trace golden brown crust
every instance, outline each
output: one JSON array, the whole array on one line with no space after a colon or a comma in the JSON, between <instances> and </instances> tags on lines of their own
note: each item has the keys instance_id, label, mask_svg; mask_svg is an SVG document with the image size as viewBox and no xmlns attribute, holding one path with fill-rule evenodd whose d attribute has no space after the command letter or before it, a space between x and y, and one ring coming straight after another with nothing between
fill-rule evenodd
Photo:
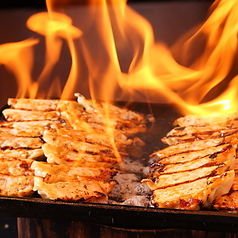
<instances>
[{"instance_id":1,"label":"golden brown crust","mask_svg":"<svg viewBox=\"0 0 238 238\"><path fill-rule=\"evenodd\" d=\"M20 110L14 109L8 108L10 109L6 109L2 112L6 120L11 121L30 121L34 120L38 121L47 120L52 120L52 121L56 120L60 120L61 117L60 112L54 111L47 112L35 111Z\"/></svg>"},{"instance_id":2,"label":"golden brown crust","mask_svg":"<svg viewBox=\"0 0 238 238\"><path fill-rule=\"evenodd\" d=\"M99 181L87 178L78 180L72 180L67 182L47 183L43 182L43 178L35 177L34 180L34 190L38 192L44 199L59 200L68 201L86 201L93 198L96 200L102 200L102 198L107 199L107 195L110 191L113 186L114 186L114 182L107 182Z\"/></svg>"},{"instance_id":3,"label":"golden brown crust","mask_svg":"<svg viewBox=\"0 0 238 238\"><path fill-rule=\"evenodd\" d=\"M212 205L212 209L217 210L228 210L232 211L234 210L238 210L238 192L236 189L235 191L231 191L228 193L218 197L215 199Z\"/></svg>"},{"instance_id":4,"label":"golden brown crust","mask_svg":"<svg viewBox=\"0 0 238 238\"><path fill-rule=\"evenodd\" d=\"M194 181L182 183L182 184L171 186L167 186L166 188L158 189L153 190L153 195L152 200L153 204L159 207L164 208L182 209L191 210L199 210L201 207L206 208L210 208L213 201L216 197L229 192L231 186L234 179L234 171L230 171L217 176L209 176L205 178L198 179Z\"/></svg>"},{"instance_id":5,"label":"golden brown crust","mask_svg":"<svg viewBox=\"0 0 238 238\"><path fill-rule=\"evenodd\" d=\"M12 176L8 175L0 174L0 196L23 197L30 196L33 194L33 184L34 176Z\"/></svg>"},{"instance_id":6,"label":"golden brown crust","mask_svg":"<svg viewBox=\"0 0 238 238\"><path fill-rule=\"evenodd\" d=\"M51 183L60 182L64 182L72 180L76 180L80 178L81 177L85 177L92 178L104 181L111 178L118 172L114 169L107 168L101 167L90 167L82 166L82 167L70 165L60 165L44 162L38 161L34 161L31 166L31 169L34 170L34 174L37 176L44 178L44 182Z\"/></svg>"},{"instance_id":7,"label":"golden brown crust","mask_svg":"<svg viewBox=\"0 0 238 238\"><path fill-rule=\"evenodd\" d=\"M33 192L33 183L35 192L36 191L44 198L56 200L75 201L105 202L111 189L115 184L111 179L117 171L111 168L115 167L122 156L127 156L123 149L136 143L142 147L144 142L134 137L133 134L145 130L144 117L137 113L108 104L96 104L91 100L87 100L82 104L75 101L37 99L27 99L23 98L15 99L11 98L7 101L10 107L2 111L6 121L0 123L0 132L2 136L0 140L0 168L2 172L0 175L0 190L3 189L0 195L7 196L30 196ZM33 161L24 159L43 159L47 162L35 162L31 165ZM7 181L13 186L12 190L6 187ZM17 185L25 188L21 192L17 191Z\"/></svg>"},{"instance_id":8,"label":"golden brown crust","mask_svg":"<svg viewBox=\"0 0 238 238\"><path fill-rule=\"evenodd\" d=\"M212 208L217 209L222 209L218 207L222 205L222 208L236 206L235 195L233 191L238 189L238 176L237 169L238 165L236 147L237 149L238 122L236 118L237 114L228 115L216 114L205 117L195 116L187 116L176 120L175 124L179 125L170 131L162 140L170 146L162 150L154 152L150 157L155 161L152 165L151 171L148 175L148 179L144 180L153 192L153 197L152 201L154 205L161 207L181 209L199 209L205 207L211 207L212 201L216 198ZM225 199L228 204L225 204Z\"/></svg>"},{"instance_id":9,"label":"golden brown crust","mask_svg":"<svg viewBox=\"0 0 238 238\"><path fill-rule=\"evenodd\" d=\"M3 174L11 176L19 176L23 175L28 176L32 176L34 175L34 171L31 168L32 160L25 159L11 158L0 158L0 174Z\"/></svg>"},{"instance_id":10,"label":"golden brown crust","mask_svg":"<svg viewBox=\"0 0 238 238\"><path fill-rule=\"evenodd\" d=\"M0 137L0 148L5 149L9 148L12 149L17 149L21 148L30 149L40 149L44 143L40 138L26 137L8 136L4 136Z\"/></svg>"}]
</instances>

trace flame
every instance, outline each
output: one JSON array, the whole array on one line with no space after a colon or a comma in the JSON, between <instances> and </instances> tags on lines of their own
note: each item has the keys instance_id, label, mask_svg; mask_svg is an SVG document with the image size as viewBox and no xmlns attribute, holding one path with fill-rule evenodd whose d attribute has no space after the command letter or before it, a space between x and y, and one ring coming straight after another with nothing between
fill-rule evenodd
<instances>
[{"instance_id":1,"label":"flame","mask_svg":"<svg viewBox=\"0 0 238 238\"><path fill-rule=\"evenodd\" d=\"M18 83L18 92L16 97L45 98L57 97L63 99L71 99L76 91L95 99L99 99L107 102L119 100L124 101L146 101L154 103L166 102L174 104L182 114L196 114L205 115L215 112L237 112L238 79L237 72L237 62L238 4L237 0L217 0L212 4L208 18L197 31L189 32L182 37L170 48L160 42L156 42L153 34L153 30L149 22L127 5L125 0L89 0L82 7L83 11L75 15L67 9L72 5L83 3L79 0L62 1L46 0L48 12L43 12L32 15L27 22L27 28L36 33L38 37L16 42L0 45L0 63L13 73ZM122 160L116 146L114 139L115 128L109 111L109 105L105 104L103 110L96 105L92 105L106 126L112 147L119 162ZM35 72L34 67L38 61L37 48L42 41L45 50L43 63L39 71ZM90 126L74 119L78 117L73 112L69 115L76 124L88 131ZM66 48L69 53L70 65L66 64L65 56L62 52ZM64 72L63 76L55 74L58 65Z\"/></svg>"},{"instance_id":2,"label":"flame","mask_svg":"<svg viewBox=\"0 0 238 238\"><path fill-rule=\"evenodd\" d=\"M238 2L234 0L217 0L212 4L208 17L201 27L192 34L189 32L180 39L170 48L160 42L155 42L152 28L149 22L127 5L126 0L97 0L83 1L77 0L63 1L46 0L48 12L37 13L29 18L26 27L44 37L37 39L28 39L23 41L1 45L0 63L5 65L16 77L19 87L18 97L51 97L56 94L62 99L70 99L74 93L79 91L83 94L89 95L94 99L101 99L106 101L127 100L172 103L184 114L208 114L214 111L237 111L236 99L237 95L236 85L237 77L237 54ZM44 39L45 55L45 62L38 76L32 76L32 68L36 59L35 48ZM66 68L67 76L64 80L58 75L52 74L59 63L63 61L61 57L62 49L65 45L70 53L70 67ZM82 3L88 3L83 5L84 13L71 16L68 10L71 4L77 5ZM49 91L45 90L45 85L49 85L50 81Z\"/></svg>"},{"instance_id":3,"label":"flame","mask_svg":"<svg viewBox=\"0 0 238 238\"><path fill-rule=\"evenodd\" d=\"M20 42L12 43L8 43L0 45L0 64L3 64L7 69L13 73L18 83L18 92L17 97L22 97L27 96L31 98L35 98L38 86L38 83L33 81L31 75L32 64L34 63L32 46L38 43L38 40L34 39L29 39Z\"/></svg>"},{"instance_id":4,"label":"flame","mask_svg":"<svg viewBox=\"0 0 238 238\"><path fill-rule=\"evenodd\" d=\"M61 98L64 99L68 97L67 93L73 94L73 87L76 82L78 73L76 65L77 63L77 57L74 43L73 42L74 39L79 37L83 33L72 25L72 21L69 17L64 14L53 12L49 13L43 12L34 15L28 19L27 24L28 28L40 34L45 36L46 52L45 65L40 75L38 80L39 84L43 84L44 80L48 79L50 74L57 63L61 52L62 43L62 38L66 40L70 50L72 59L72 64L71 68L65 88L68 92L63 91L61 94Z\"/></svg>"},{"instance_id":5,"label":"flame","mask_svg":"<svg viewBox=\"0 0 238 238\"><path fill-rule=\"evenodd\" d=\"M172 53L164 46L160 44L151 45L147 48L152 52L151 56L147 56L147 61L144 56L136 67L131 68L129 76L129 81L127 78L122 80L121 84L125 88L132 88L138 91L147 90L147 95L161 95L177 105L183 114L209 114L213 111L232 111L237 110L236 100L237 96L236 82L237 77L232 78L230 83L224 92L220 96L214 97L213 95L221 91L220 86L225 87L229 76L237 74L237 68L235 68L235 62L237 55L237 27L238 17L237 13L238 5L237 1L230 0L228 5L226 1L221 0L214 3L212 7L212 12L206 21L197 32L186 41L176 45L175 54L179 51L180 57L177 61L172 57ZM199 47L198 43L205 35L206 39L204 49L194 62L190 63L189 67L186 67L188 57L195 51L193 47ZM152 101L158 100L153 97ZM182 62L183 64L179 64L178 60ZM215 90L218 86L219 90Z\"/></svg>"}]
</instances>

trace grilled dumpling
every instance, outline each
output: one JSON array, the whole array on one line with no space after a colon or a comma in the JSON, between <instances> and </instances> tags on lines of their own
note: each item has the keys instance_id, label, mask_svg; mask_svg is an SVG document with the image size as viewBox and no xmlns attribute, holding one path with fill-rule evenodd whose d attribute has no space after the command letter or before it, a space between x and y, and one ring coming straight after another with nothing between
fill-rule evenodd
<instances>
[{"instance_id":1,"label":"grilled dumpling","mask_svg":"<svg viewBox=\"0 0 238 238\"><path fill-rule=\"evenodd\" d=\"M62 126L57 128L56 127L47 129L44 130L44 134L43 137L46 142L52 144L56 144L59 140L60 144L62 140L66 143L72 143L72 140L81 141L87 142L87 143L100 145L112 148L114 144L118 147L117 148L121 150L134 144L138 144L142 146L144 145L144 142L142 141L138 138L130 138L128 139L126 135L117 131L114 131L113 135L115 136L112 141L112 135L108 132L105 130L94 129L85 127L86 128L75 129L63 127Z\"/></svg>"},{"instance_id":2,"label":"grilled dumpling","mask_svg":"<svg viewBox=\"0 0 238 238\"><path fill-rule=\"evenodd\" d=\"M31 169L31 165L33 161L28 159L10 158L0 158L0 174L2 174L14 176L22 176L20 175L32 176L34 175L34 171Z\"/></svg>"},{"instance_id":3,"label":"grilled dumpling","mask_svg":"<svg viewBox=\"0 0 238 238\"><path fill-rule=\"evenodd\" d=\"M5 109L3 112L4 117L9 121L26 121L39 120L37 121L46 120L60 120L60 116L61 116L60 112L54 111L47 112L37 111L18 110L9 108L10 109Z\"/></svg>"},{"instance_id":4,"label":"grilled dumpling","mask_svg":"<svg viewBox=\"0 0 238 238\"><path fill-rule=\"evenodd\" d=\"M82 167L70 165L59 165L43 162L34 161L32 164L31 169L34 170L34 174L37 176L44 178L44 182L51 183L60 182L64 182L72 180L76 180L81 177L86 177L98 179L105 181L108 179L112 178L117 172L116 170L102 167L85 167L87 166Z\"/></svg>"},{"instance_id":5,"label":"grilled dumpling","mask_svg":"<svg viewBox=\"0 0 238 238\"><path fill-rule=\"evenodd\" d=\"M42 147L44 153L47 158L47 162L51 163L60 164L71 164L79 166L90 166L98 167L96 166L112 167L117 164L117 159L115 158L103 156L99 154L98 155L94 155L81 152L82 153L78 153L78 151L70 150L66 148L62 147L56 147L46 143Z\"/></svg>"},{"instance_id":6,"label":"grilled dumpling","mask_svg":"<svg viewBox=\"0 0 238 238\"><path fill-rule=\"evenodd\" d=\"M39 99L15 98L9 98L8 100L8 104L11 108L16 109L20 109L36 111L42 111L46 112L51 111L63 111L67 109L71 110L75 108L82 108L82 106L78 103L74 101L59 100Z\"/></svg>"},{"instance_id":7,"label":"grilled dumpling","mask_svg":"<svg viewBox=\"0 0 238 238\"><path fill-rule=\"evenodd\" d=\"M155 190L159 188L165 188L169 186L173 186L188 182L189 183L198 179L210 176L218 175L223 173L229 170L230 168L230 162L228 161L226 162L211 166L202 166L198 168L193 169L184 171L180 171L169 174L163 173L161 174L156 178L152 180L148 179L142 180L148 185L151 190Z\"/></svg>"},{"instance_id":8,"label":"grilled dumpling","mask_svg":"<svg viewBox=\"0 0 238 238\"><path fill-rule=\"evenodd\" d=\"M151 166L157 168L155 167L160 167L163 169L164 165L173 166L173 164L179 164L189 162L200 158L209 157L214 159L222 153L225 152L229 153L230 149L231 151L233 147L236 147L236 145L232 143L223 143L221 144L216 146L204 148L199 150L191 150L178 152L178 153L167 156L162 155L161 157L156 156L158 155L152 157L154 162ZM157 153L160 154L160 152Z\"/></svg>"},{"instance_id":9,"label":"grilled dumpling","mask_svg":"<svg viewBox=\"0 0 238 238\"><path fill-rule=\"evenodd\" d=\"M82 177L77 180L72 180L67 182L45 183L41 177L34 177L34 189L32 190L38 191L42 198L47 199L55 200L74 201L86 201L95 202L93 201L100 202L107 202L107 196L115 184L116 183L112 181L108 182L99 181L95 179L90 179L86 177Z\"/></svg>"},{"instance_id":10,"label":"grilled dumpling","mask_svg":"<svg viewBox=\"0 0 238 238\"><path fill-rule=\"evenodd\" d=\"M232 183L234 179L234 171L232 170L216 176L210 176L186 183L182 183L174 186L168 186L165 188L157 189L153 191L153 196L152 201L155 206L162 208L182 209L189 210L199 210L201 207L206 208L210 208L211 205L214 199L220 195L228 193L231 187Z\"/></svg>"},{"instance_id":11,"label":"grilled dumpling","mask_svg":"<svg viewBox=\"0 0 238 238\"><path fill-rule=\"evenodd\" d=\"M136 124L142 124L146 121L145 120L143 115L124 108L118 108L118 107L108 103L98 103L94 101L90 100L88 100L82 95L78 93L74 94L77 98L78 103L83 106L88 113L93 113L96 111L100 112L109 113L110 114L112 118L119 118L123 120L124 121L130 121Z\"/></svg>"},{"instance_id":12,"label":"grilled dumpling","mask_svg":"<svg viewBox=\"0 0 238 238\"><path fill-rule=\"evenodd\" d=\"M188 116L181 117L175 120L174 125L184 126L188 127L187 126L195 125L194 126L198 125L203 126L210 126L214 124L222 124L229 125L230 123L230 121L235 120L238 118L238 114L236 113L214 113L207 116L191 115L186 115Z\"/></svg>"},{"instance_id":13,"label":"grilled dumpling","mask_svg":"<svg viewBox=\"0 0 238 238\"><path fill-rule=\"evenodd\" d=\"M118 107L105 103L96 104L90 100L85 99L84 103L73 101L60 100L28 99L23 98L15 99L11 98L7 101L10 108L4 109L3 114L6 121L0 122L0 179L2 179L2 186L0 183L0 189L3 189L2 196L30 196L35 191L44 198L55 200L99 202L107 200L108 193L115 184L111 179L117 172L119 159L128 155L124 148L136 144L140 146L144 145L143 141L135 137L134 133L145 131L144 116L126 109L121 109ZM8 189L9 184L13 186L12 189ZM45 160L39 162L32 160ZM109 109L105 115L106 109Z\"/></svg>"},{"instance_id":14,"label":"grilled dumpling","mask_svg":"<svg viewBox=\"0 0 238 238\"><path fill-rule=\"evenodd\" d=\"M131 135L135 134L139 132L145 132L146 128L145 123L137 124L130 121L126 121L116 118L111 117L111 114L109 117L105 115L101 115L101 116L93 114L88 114L84 112L83 111L83 114L81 109L73 113L70 111L65 111L61 113L63 119L67 121L74 129L79 129L83 126L81 126L82 121L85 122L93 128L105 128L103 129L112 128L118 130L122 133L128 134Z\"/></svg>"},{"instance_id":15,"label":"grilled dumpling","mask_svg":"<svg viewBox=\"0 0 238 238\"><path fill-rule=\"evenodd\" d=\"M191 180L191 181L200 177L208 176L209 173L214 175L217 174L222 173L229 169L233 169L235 165L236 151L236 145L232 146L231 144L225 144L214 148L218 149L211 154L208 153L204 156L200 156L199 153L195 153L196 157L189 160L183 155L181 159L176 160L178 158L176 155L174 160L162 159L152 165L152 172L148 176L149 179L142 180L146 182L149 187L153 190L159 187L171 185ZM187 152L189 157L190 152Z\"/></svg>"},{"instance_id":16,"label":"grilled dumpling","mask_svg":"<svg viewBox=\"0 0 238 238\"><path fill-rule=\"evenodd\" d=\"M108 156L113 156L114 152L113 151L112 146L106 146L94 143L94 144L89 143L84 141L82 137L76 137L70 136L70 132L68 135L50 136L49 133L44 133L43 140L49 144L51 144L53 146L60 147L64 146L68 148L68 150L73 150L86 153L95 154L104 154Z\"/></svg>"},{"instance_id":17,"label":"grilled dumpling","mask_svg":"<svg viewBox=\"0 0 238 238\"><path fill-rule=\"evenodd\" d=\"M236 118L236 114L228 115L214 114L208 117L194 116L188 116L180 118L173 123L177 126L169 132L161 141L170 146L155 152L150 156L152 161L151 170L148 175L148 179L143 180L149 187L153 191L152 202L155 206L166 208L191 209L210 208L215 198L223 197L233 187L233 183L236 175L235 170L237 166L236 155L237 157L238 130Z\"/></svg>"},{"instance_id":18,"label":"grilled dumpling","mask_svg":"<svg viewBox=\"0 0 238 238\"><path fill-rule=\"evenodd\" d=\"M217 146L222 144L225 143L229 142L233 145L237 143L237 137L233 136L229 136L224 138L222 137L220 138L200 140L196 140L189 142L181 143L173 145L171 145L163 149L153 152L150 156L152 159L153 157L160 158L167 157L173 155L180 154L180 153L196 151L207 149L211 147Z\"/></svg>"},{"instance_id":19,"label":"grilled dumpling","mask_svg":"<svg viewBox=\"0 0 238 238\"><path fill-rule=\"evenodd\" d=\"M0 136L0 148L12 148L16 149L21 148L37 149L41 148L44 143L40 138L26 137L7 136L6 136L2 136L1 138Z\"/></svg>"},{"instance_id":20,"label":"grilled dumpling","mask_svg":"<svg viewBox=\"0 0 238 238\"><path fill-rule=\"evenodd\" d=\"M238 210L238 190L232 190L228 192L230 193L223 194L215 199L212 204L212 209L215 210L223 210L234 211Z\"/></svg>"},{"instance_id":21,"label":"grilled dumpling","mask_svg":"<svg viewBox=\"0 0 238 238\"><path fill-rule=\"evenodd\" d=\"M8 121L4 121L0 122L0 131L1 135L3 134L16 136L19 137L42 137L43 133L46 129L49 130L56 127L58 128L66 126L64 122L54 121L45 120L41 121L14 121L10 122Z\"/></svg>"},{"instance_id":22,"label":"grilled dumpling","mask_svg":"<svg viewBox=\"0 0 238 238\"><path fill-rule=\"evenodd\" d=\"M238 128L221 128L199 127L193 126L191 127L186 127L184 128L178 127L172 130L163 138L162 139L163 142L170 145L180 143L188 142L196 140L201 140L209 138L215 138L231 136L237 137L238 135Z\"/></svg>"},{"instance_id":23,"label":"grilled dumpling","mask_svg":"<svg viewBox=\"0 0 238 238\"><path fill-rule=\"evenodd\" d=\"M154 157L153 160L155 161L151 166L152 168L161 167L168 165L169 166L175 164L181 164L189 162L195 161L202 158L207 157L214 160L215 161L219 161L222 159L223 161L227 159L230 160L234 160L233 156L236 157L236 153L235 152L237 147L236 140L233 140L235 141L220 144L216 146L204 148L199 150L191 150L178 152L177 154L172 155L165 157Z\"/></svg>"},{"instance_id":24,"label":"grilled dumpling","mask_svg":"<svg viewBox=\"0 0 238 238\"><path fill-rule=\"evenodd\" d=\"M225 162L229 162L229 168L233 169L235 165L235 161L236 155L235 150L237 149L230 146L228 147L227 147L225 151L218 151L211 154L207 154L206 156L202 157L198 157L194 159L182 162L178 162L174 161L174 163L163 164L163 161L157 164L157 165L151 174L152 177L156 178L161 175L164 174L168 174L175 173L183 171L190 171L193 173L192 171L197 168L202 168L200 167L208 166L219 165Z\"/></svg>"},{"instance_id":25,"label":"grilled dumpling","mask_svg":"<svg viewBox=\"0 0 238 238\"><path fill-rule=\"evenodd\" d=\"M28 176L24 175L20 176L14 176L10 175L0 174L0 196L22 197L31 196L33 193L34 176Z\"/></svg>"},{"instance_id":26,"label":"grilled dumpling","mask_svg":"<svg viewBox=\"0 0 238 238\"><path fill-rule=\"evenodd\" d=\"M212 209L217 210L224 210L237 211L238 209L238 177L237 170L235 170L235 177L231 188L229 192L220 196L216 197L212 204Z\"/></svg>"},{"instance_id":27,"label":"grilled dumpling","mask_svg":"<svg viewBox=\"0 0 238 238\"><path fill-rule=\"evenodd\" d=\"M0 149L0 158L16 158L23 159L38 160L42 160L46 157L45 156L42 149L40 148L41 149L20 148L16 149L10 148L6 148L8 149Z\"/></svg>"}]
</instances>

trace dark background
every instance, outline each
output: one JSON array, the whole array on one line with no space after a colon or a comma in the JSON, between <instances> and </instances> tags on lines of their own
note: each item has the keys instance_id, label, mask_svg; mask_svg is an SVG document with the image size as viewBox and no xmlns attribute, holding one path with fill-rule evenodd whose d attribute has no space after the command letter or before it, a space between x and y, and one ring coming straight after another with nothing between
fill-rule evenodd
<instances>
[{"instance_id":1,"label":"dark background","mask_svg":"<svg viewBox=\"0 0 238 238\"><path fill-rule=\"evenodd\" d=\"M32 8L45 7L45 0L0 0L0 8ZM143 2L188 2L193 0L152 0L148 1L144 0L129 0L126 2L130 3ZM83 4L88 1L86 0L70 0L73 2L81 3ZM197 0L195 1L202 2L212 2L212 0ZM58 0L57 0L58 2L60 1ZM62 1L63 3L63 0Z\"/></svg>"}]
</instances>

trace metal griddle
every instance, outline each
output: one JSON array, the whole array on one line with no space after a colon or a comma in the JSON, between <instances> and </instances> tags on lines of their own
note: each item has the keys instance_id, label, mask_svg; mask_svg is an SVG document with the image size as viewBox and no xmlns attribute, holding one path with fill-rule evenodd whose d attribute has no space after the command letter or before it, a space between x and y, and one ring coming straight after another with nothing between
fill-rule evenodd
<instances>
[{"instance_id":1,"label":"metal griddle","mask_svg":"<svg viewBox=\"0 0 238 238\"><path fill-rule=\"evenodd\" d=\"M220 211L189 211L169 209L151 208L130 206L99 204L94 204L78 202L68 202L44 200L37 197L29 198L0 197L0 215L10 217L36 218L69 221L78 221L89 222L114 227L129 229L165 229L170 228L196 230L232 232L238 232L238 215L236 212ZM131 109L145 114L152 113L157 121L153 124L150 124L146 133L139 134L139 137L145 141L146 145L141 153L143 159L148 158L149 154L166 146L159 140L173 127L172 122L181 115L171 105L159 104L134 103L126 106Z\"/></svg>"}]
</instances>

